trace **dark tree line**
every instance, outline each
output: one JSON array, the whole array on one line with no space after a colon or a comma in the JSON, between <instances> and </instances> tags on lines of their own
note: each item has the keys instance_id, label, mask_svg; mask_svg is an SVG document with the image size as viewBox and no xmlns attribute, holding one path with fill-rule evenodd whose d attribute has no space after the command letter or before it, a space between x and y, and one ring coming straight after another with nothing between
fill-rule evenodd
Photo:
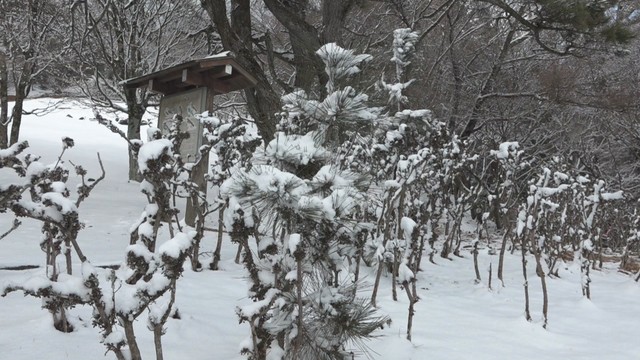
<instances>
[{"instance_id":1,"label":"dark tree line","mask_svg":"<svg viewBox=\"0 0 640 360\"><path fill-rule=\"evenodd\" d=\"M202 0L198 2L97 0L93 1L29 1L25 8L21 1L1 0L2 44L0 48L0 145L4 147L18 141L23 102L34 86L79 91L96 105L128 113L128 138L140 139L140 124L147 107L158 102L148 90L124 90L119 82L192 58L230 49L241 64L258 79L258 85L241 94L264 139L269 141L275 132L281 96L298 88L323 98L328 75L314 51L329 42L374 55L375 60L389 57L393 29L409 28L419 34L415 59L407 67L402 77L416 80L408 90L413 106L432 109L458 136L480 146L491 146L506 140L518 140L543 156L558 154L572 157L586 170L616 175L621 186L636 188L628 179L636 179L632 164L636 158L634 115L637 109L635 37L638 14L636 1L481 0L348 0L298 1ZM356 81L370 88L383 72L387 78L395 78L394 71L381 59L370 63ZM587 135L559 144L557 134L574 129ZM8 95L16 95L12 113L8 112ZM131 161L129 178L136 179L135 161ZM384 104L386 95L380 93L378 101ZM605 147L623 149L614 154Z\"/></svg>"}]
</instances>

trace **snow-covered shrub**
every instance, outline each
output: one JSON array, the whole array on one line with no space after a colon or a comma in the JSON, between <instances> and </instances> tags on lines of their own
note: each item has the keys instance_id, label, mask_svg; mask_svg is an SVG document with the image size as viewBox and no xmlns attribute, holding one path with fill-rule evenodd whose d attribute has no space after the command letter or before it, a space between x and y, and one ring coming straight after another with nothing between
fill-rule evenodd
<instances>
[{"instance_id":1,"label":"snow-covered shrub","mask_svg":"<svg viewBox=\"0 0 640 360\"><path fill-rule=\"evenodd\" d=\"M637 253L640 248L640 217L636 211L632 214L630 214L629 218L634 220L630 221L633 224L631 230L628 231L628 236L624 238L625 244L623 249L620 267L621 271L630 271L632 266L631 253L635 251ZM640 271L636 280L640 279ZM616 229L613 226L612 229ZM619 229L623 227L617 227ZM628 221L630 219L625 219Z\"/></svg>"},{"instance_id":2,"label":"snow-covered shrub","mask_svg":"<svg viewBox=\"0 0 640 360\"><path fill-rule=\"evenodd\" d=\"M510 239L512 243L512 250L515 250L515 231L519 206L527 188L523 186L524 181L529 175L530 164L525 158L524 151L517 142L504 142L498 146L498 149L490 151L486 161L486 171L479 177L487 182L487 207L479 212L483 214L488 213L486 220L492 220L498 229L502 229L504 233L500 247L497 276L504 286L503 272L504 268L504 256Z\"/></svg>"},{"instance_id":3,"label":"snow-covered shrub","mask_svg":"<svg viewBox=\"0 0 640 360\"><path fill-rule=\"evenodd\" d=\"M210 150L214 158L212 168L213 172L209 181L215 186L220 186L226 179L230 177L232 169L237 166L246 169L250 169L251 165L251 158L256 149L260 144L262 139L248 128L246 121L239 117L231 119L221 119L209 113L205 113L201 115L200 120L203 124L205 129L205 139L206 147L200 151Z\"/></svg>"},{"instance_id":4,"label":"snow-covered shrub","mask_svg":"<svg viewBox=\"0 0 640 360\"><path fill-rule=\"evenodd\" d=\"M209 172L204 175L207 183L219 189L220 185L231 176L232 170L236 168L248 170L252 165L250 160L256 148L262 141L258 135L251 131L244 120L239 117L230 119L226 118L220 119L207 111L199 116L205 130L204 137L204 143L200 150L200 156L198 164L187 167L192 169L197 166L201 166L200 162L211 159L212 164ZM203 236L206 216L218 211L218 229L222 230L224 225L224 214L227 204L220 196L214 204L209 204L205 192L201 191L196 184L192 182L194 176L190 175L177 184L186 190L192 205L196 210L195 228L196 234L191 256L192 268L195 272L200 269L201 265L199 260L200 242ZM213 270L217 270L222 245L223 231L218 231L218 235L216 247L213 253L209 268Z\"/></svg>"},{"instance_id":5,"label":"snow-covered shrub","mask_svg":"<svg viewBox=\"0 0 640 360\"><path fill-rule=\"evenodd\" d=\"M395 63L396 73L396 83L389 84L382 78L378 85L388 93L388 100L390 105L397 107L397 110L400 111L403 104L408 103L408 98L402 93L413 83L414 79L405 81L404 77L405 73L405 69L410 63L415 51L415 45L419 38L418 34L409 28L394 29L393 52L393 56L390 60Z\"/></svg>"},{"instance_id":6,"label":"snow-covered shrub","mask_svg":"<svg viewBox=\"0 0 640 360\"><path fill-rule=\"evenodd\" d=\"M64 152L75 145L73 139L64 136L62 140L62 152L55 163L47 165L40 162L38 157L27 155L23 158L17 156L29 146L26 142L16 144L9 148L0 151L0 168L8 165L26 181L22 184L9 184L3 187L0 193L3 212L10 209L17 218L24 217L39 220L42 224L41 231L43 235L40 247L45 252L46 274L40 281L32 281L26 288L21 284L10 284L4 288L3 294L16 290L22 290L43 298L43 307L51 312L55 328L64 332L71 332L73 328L66 316L67 309L73 306L80 296L73 287L69 292L69 298L58 296L57 290L59 281L64 282L72 275L72 246L78 249L76 238L83 226L78 217L78 207L91 191L104 177L104 168L101 176L89 186L85 181L86 171L80 166L75 166L75 173L83 179L77 189L77 199L73 200L66 184L70 173L62 159ZM58 259L64 257L65 269L60 269ZM13 230L21 223L16 218ZM29 197L23 194L28 191Z\"/></svg>"},{"instance_id":7,"label":"snow-covered shrub","mask_svg":"<svg viewBox=\"0 0 640 360\"><path fill-rule=\"evenodd\" d=\"M602 254L603 245L602 236L612 226L605 221L617 213L612 203L623 198L622 192L605 192L605 182L601 180L594 181L573 172L570 167L559 158L553 158L548 167L544 167L530 181L525 201L520 204L514 236L522 252L522 263L525 280L525 312L527 319L531 319L529 311L526 252L530 252L536 260L536 275L540 278L543 291L543 305L544 327L547 323L548 301L546 278L550 275L557 276L558 262L563 261L566 253L577 252L576 260L581 262L583 295L590 298L590 268L595 265L596 254Z\"/></svg>"},{"instance_id":8,"label":"snow-covered shrub","mask_svg":"<svg viewBox=\"0 0 640 360\"><path fill-rule=\"evenodd\" d=\"M147 314L148 328L153 331L157 359L162 357L161 339L167 319L177 313L174 306L177 281L183 270L183 264L189 255L196 232L186 230L174 232L172 222L178 211L171 206L172 189L186 170L179 158L173 155L181 140L180 134L172 133L171 140L159 138L153 139L140 147L138 153L138 164L144 179L140 186L149 199L140 218L132 228L129 246L125 250L125 260L117 270L94 267L84 254L76 238L83 225L78 218L78 207L105 174L90 184L85 183L86 171L80 166L75 166L75 173L83 179L77 189L77 198L73 199L65 184L69 176L61 155L56 163L48 166L27 155L24 160L17 156L28 146L24 143L0 152L0 165L11 164L18 174L27 180L24 185L2 186L2 209L12 211L15 215L33 218L42 221L44 238L41 246L47 253L47 273L22 282L7 283L2 286L2 295L17 290L29 295L43 298L46 307L53 313L56 326L65 331L72 330L65 317L65 310L76 305L90 305L93 309L93 325L101 329L103 345L119 359L142 359L135 334L134 323L142 314ZM72 274L72 250L82 264L80 274ZM161 226L169 229L169 240L158 246ZM56 258L64 254L66 271L57 268ZM73 141L67 137L63 141L63 150L74 145ZM27 190L30 194L30 200L23 195Z\"/></svg>"}]
</instances>

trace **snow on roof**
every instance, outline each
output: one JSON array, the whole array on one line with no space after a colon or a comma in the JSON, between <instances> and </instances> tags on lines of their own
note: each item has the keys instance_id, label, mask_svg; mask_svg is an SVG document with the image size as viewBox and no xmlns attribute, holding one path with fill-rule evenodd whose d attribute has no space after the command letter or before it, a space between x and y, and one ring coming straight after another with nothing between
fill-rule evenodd
<instances>
[{"instance_id":1,"label":"snow on roof","mask_svg":"<svg viewBox=\"0 0 640 360\"><path fill-rule=\"evenodd\" d=\"M229 57L233 56L231 52L229 51L225 51L217 54L210 55L204 58L205 59L209 59L222 58Z\"/></svg>"}]
</instances>

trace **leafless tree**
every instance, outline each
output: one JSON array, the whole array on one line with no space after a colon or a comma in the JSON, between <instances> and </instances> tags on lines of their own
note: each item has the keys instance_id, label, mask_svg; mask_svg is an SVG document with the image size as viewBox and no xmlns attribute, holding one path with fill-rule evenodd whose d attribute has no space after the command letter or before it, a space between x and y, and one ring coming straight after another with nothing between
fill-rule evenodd
<instances>
[{"instance_id":1,"label":"leafless tree","mask_svg":"<svg viewBox=\"0 0 640 360\"><path fill-rule=\"evenodd\" d=\"M99 0L90 2L78 2L71 8L73 28L71 46L73 53L72 62L68 65L74 70L82 92L97 106L128 114L128 126L127 135L130 140L140 139L140 127L142 118L154 95L150 89L124 89L120 83L124 80L156 71L191 58L202 53L205 44L194 35L201 26L197 9L191 2L185 1L156 0L130 1ZM135 158L130 148L129 155L129 179L140 179Z\"/></svg>"},{"instance_id":2,"label":"leafless tree","mask_svg":"<svg viewBox=\"0 0 640 360\"><path fill-rule=\"evenodd\" d=\"M26 1L8 0L1 0L0 5L0 148L5 148L9 145L14 144L19 140L23 111L24 101L41 74L53 63L61 57L63 48L63 25L61 20L63 16L63 1L53 0L30 0ZM15 103L10 114L8 109L9 91L13 91Z\"/></svg>"}]
</instances>

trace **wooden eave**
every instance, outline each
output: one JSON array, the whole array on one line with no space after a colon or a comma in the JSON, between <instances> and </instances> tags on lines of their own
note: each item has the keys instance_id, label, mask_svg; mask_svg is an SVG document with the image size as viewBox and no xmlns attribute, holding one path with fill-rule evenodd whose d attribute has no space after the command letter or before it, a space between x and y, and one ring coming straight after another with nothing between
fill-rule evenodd
<instances>
[{"instance_id":1,"label":"wooden eave","mask_svg":"<svg viewBox=\"0 0 640 360\"><path fill-rule=\"evenodd\" d=\"M258 81L243 68L239 64L231 55L215 56L193 60L158 71L153 73L123 81L122 85L127 89L132 89L146 87L151 91L165 95L169 95L199 87L206 87L213 90L214 94L221 94L255 86Z\"/></svg>"}]
</instances>

